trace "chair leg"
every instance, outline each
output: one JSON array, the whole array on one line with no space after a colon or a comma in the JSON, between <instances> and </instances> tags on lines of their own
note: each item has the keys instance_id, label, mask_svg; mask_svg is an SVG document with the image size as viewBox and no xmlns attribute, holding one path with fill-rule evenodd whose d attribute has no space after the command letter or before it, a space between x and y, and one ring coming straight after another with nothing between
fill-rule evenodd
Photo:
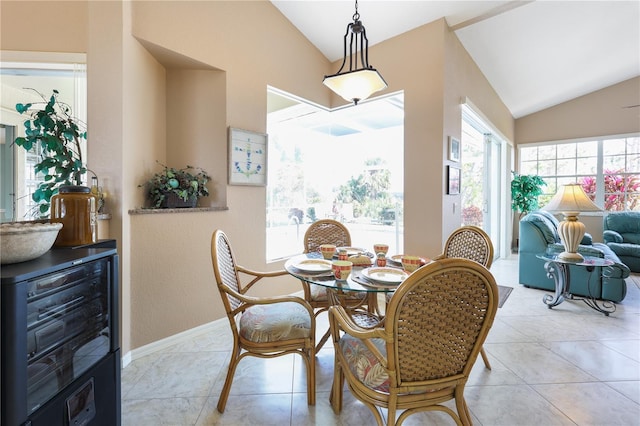
<instances>
[{"instance_id":1,"label":"chair leg","mask_svg":"<svg viewBox=\"0 0 640 426\"><path fill-rule=\"evenodd\" d=\"M316 376L315 367L316 363L315 356L315 349L313 346L315 342L310 342L311 348L305 351L304 355L307 366L307 387L308 405L315 405L316 399L315 391L316 389Z\"/></svg>"},{"instance_id":2,"label":"chair leg","mask_svg":"<svg viewBox=\"0 0 640 426\"><path fill-rule=\"evenodd\" d=\"M483 360L486 368L490 370L491 370L491 366L489 362L488 358L485 352L483 347L482 346L480 353Z\"/></svg>"},{"instance_id":3,"label":"chair leg","mask_svg":"<svg viewBox=\"0 0 640 426\"><path fill-rule=\"evenodd\" d=\"M332 406L335 413L340 414L342 408L342 404L344 381L344 373L343 373L336 354L334 361L334 378L332 388L330 394L330 402Z\"/></svg>"},{"instance_id":4,"label":"chair leg","mask_svg":"<svg viewBox=\"0 0 640 426\"><path fill-rule=\"evenodd\" d=\"M224 385L217 405L217 409L220 413L224 412L234 376L237 365L238 366L240 349L236 346L233 350L231 356L230 362L227 373Z\"/></svg>"}]
</instances>

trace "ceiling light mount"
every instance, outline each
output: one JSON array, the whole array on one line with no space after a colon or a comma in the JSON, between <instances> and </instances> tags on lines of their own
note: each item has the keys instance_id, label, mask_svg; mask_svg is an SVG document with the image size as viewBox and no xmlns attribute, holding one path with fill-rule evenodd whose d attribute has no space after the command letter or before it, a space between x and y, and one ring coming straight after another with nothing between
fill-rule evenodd
<instances>
[{"instance_id":1,"label":"ceiling light mount","mask_svg":"<svg viewBox=\"0 0 640 426\"><path fill-rule=\"evenodd\" d=\"M348 23L343 42L343 51L344 55L342 65L336 74L324 77L323 84L328 87L344 99L355 104L362 100L367 98L372 94L387 87L387 84L378 71L368 64L368 40L365 27L360 20L360 15L358 11L358 1L355 0L355 12L352 17L353 22ZM349 71L343 71L347 62L348 55L349 61ZM349 44L349 54L347 55L347 44Z\"/></svg>"}]
</instances>

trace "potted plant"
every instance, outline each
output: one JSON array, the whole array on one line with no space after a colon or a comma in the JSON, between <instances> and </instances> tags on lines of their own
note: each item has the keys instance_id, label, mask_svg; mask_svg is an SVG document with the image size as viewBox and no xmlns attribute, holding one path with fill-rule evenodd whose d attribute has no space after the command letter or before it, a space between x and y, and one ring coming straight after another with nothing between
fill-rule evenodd
<instances>
[{"instance_id":1,"label":"potted plant","mask_svg":"<svg viewBox=\"0 0 640 426\"><path fill-rule=\"evenodd\" d=\"M514 218L513 232L514 237L512 240L512 251L518 252L519 240L517 236L519 233L519 221L523 216L532 211L538 209L538 197L542 192L542 186L546 185L543 179L536 175L520 175L512 170L513 177L511 184L512 210L520 213L517 219Z\"/></svg>"},{"instance_id":2,"label":"potted plant","mask_svg":"<svg viewBox=\"0 0 640 426\"><path fill-rule=\"evenodd\" d=\"M24 122L25 136L17 137L14 142L28 151L39 146L41 161L34 166L34 172L44 174L44 181L38 187L32 195L32 200L39 204L39 215L44 218L48 215L52 196L58 193L61 186L66 185L83 186L83 177L87 170L82 154L82 140L86 140L86 125L72 115L70 106L58 100L59 92L54 89L52 94L48 99L35 89L30 89L39 95L44 101L24 104L20 103L16 104L16 111L22 114L26 114L30 117Z\"/></svg>"},{"instance_id":3,"label":"potted plant","mask_svg":"<svg viewBox=\"0 0 640 426\"><path fill-rule=\"evenodd\" d=\"M513 211L520 212L519 218L531 211L538 209L538 197L542 192L542 186L547 185L542 178L536 175L521 175L512 171L513 179L511 182L511 187L512 207Z\"/></svg>"},{"instance_id":4,"label":"potted plant","mask_svg":"<svg viewBox=\"0 0 640 426\"><path fill-rule=\"evenodd\" d=\"M161 164L163 168L161 172L155 174L144 184L139 185L139 187L146 187L146 195L150 202L152 208L174 208L195 207L199 198L205 196L209 195L206 185L211 178L203 169L188 165L180 169L178 169Z\"/></svg>"}]
</instances>

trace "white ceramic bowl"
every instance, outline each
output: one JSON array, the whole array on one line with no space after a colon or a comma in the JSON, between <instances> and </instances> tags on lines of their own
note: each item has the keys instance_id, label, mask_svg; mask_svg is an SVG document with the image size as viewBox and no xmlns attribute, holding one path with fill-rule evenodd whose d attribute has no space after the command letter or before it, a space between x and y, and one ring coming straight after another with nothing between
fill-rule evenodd
<instances>
[{"instance_id":1,"label":"white ceramic bowl","mask_svg":"<svg viewBox=\"0 0 640 426\"><path fill-rule=\"evenodd\" d=\"M9 264L27 261L37 258L47 252L52 246L56 239L59 232L63 225L59 223L20 222L0 223L0 264Z\"/></svg>"}]
</instances>

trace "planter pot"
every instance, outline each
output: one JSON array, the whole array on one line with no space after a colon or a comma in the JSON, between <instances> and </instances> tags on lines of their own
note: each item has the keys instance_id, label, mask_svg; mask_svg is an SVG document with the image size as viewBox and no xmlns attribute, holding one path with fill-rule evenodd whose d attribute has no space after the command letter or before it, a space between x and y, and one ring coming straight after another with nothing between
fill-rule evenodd
<instances>
[{"instance_id":1,"label":"planter pot","mask_svg":"<svg viewBox=\"0 0 640 426\"><path fill-rule=\"evenodd\" d=\"M62 223L63 225L54 244L56 246L77 246L89 244L97 241L97 218L96 199L90 192L90 188L82 186L61 186L58 193L51 198L51 223Z\"/></svg>"},{"instance_id":2,"label":"planter pot","mask_svg":"<svg viewBox=\"0 0 640 426\"><path fill-rule=\"evenodd\" d=\"M196 206L197 202L197 198L195 195L185 201L180 197L176 194L172 192L168 192L170 193L165 193L165 197L162 202L161 208L192 208Z\"/></svg>"}]
</instances>

